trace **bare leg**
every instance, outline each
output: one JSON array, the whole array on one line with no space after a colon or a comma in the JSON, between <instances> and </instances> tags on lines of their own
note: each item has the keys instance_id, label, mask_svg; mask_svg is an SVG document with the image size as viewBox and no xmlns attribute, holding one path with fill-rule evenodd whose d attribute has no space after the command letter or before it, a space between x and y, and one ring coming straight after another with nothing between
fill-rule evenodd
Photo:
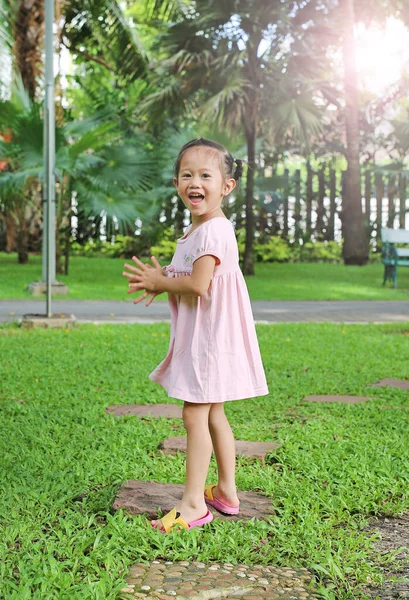
<instances>
[{"instance_id":1,"label":"bare leg","mask_svg":"<svg viewBox=\"0 0 409 600\"><path fill-rule=\"evenodd\" d=\"M203 491L209 466L212 450L212 443L209 431L209 418L210 404L197 404L185 402L183 409L183 418L187 433L186 472L186 482L182 500L177 504L176 508L181 514L181 516L187 523L205 516L208 510L204 500ZM152 521L156 526L160 527L159 521Z\"/></svg>"},{"instance_id":2,"label":"bare leg","mask_svg":"<svg viewBox=\"0 0 409 600\"><path fill-rule=\"evenodd\" d=\"M218 467L218 483L214 490L214 496L229 505L234 507L239 505L239 500L237 496L235 480L235 442L233 433L224 411L224 404L220 403L211 405L209 416L209 427L214 450Z\"/></svg>"}]
</instances>

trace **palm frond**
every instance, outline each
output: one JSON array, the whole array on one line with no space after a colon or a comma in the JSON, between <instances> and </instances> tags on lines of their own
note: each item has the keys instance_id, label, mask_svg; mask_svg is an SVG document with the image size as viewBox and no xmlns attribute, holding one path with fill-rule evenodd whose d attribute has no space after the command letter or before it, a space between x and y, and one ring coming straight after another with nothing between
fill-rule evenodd
<instances>
[{"instance_id":1,"label":"palm frond","mask_svg":"<svg viewBox=\"0 0 409 600\"><path fill-rule=\"evenodd\" d=\"M86 0L82 3L78 0L67 0L64 5L67 21L64 33L74 54L76 47L80 47L85 39L97 41L98 49L102 49L104 56L109 61L111 57L113 68L125 78L132 81L146 74L148 58L142 43L138 38L136 30L128 23L120 6L116 0Z\"/></svg>"},{"instance_id":2,"label":"palm frond","mask_svg":"<svg viewBox=\"0 0 409 600\"><path fill-rule=\"evenodd\" d=\"M199 111L203 119L209 120L225 127L229 131L233 132L242 127L245 117L247 101L247 96L246 89L251 84L242 77L241 72L230 72L227 76L224 86L216 93L212 96L200 107Z\"/></svg>"}]
</instances>

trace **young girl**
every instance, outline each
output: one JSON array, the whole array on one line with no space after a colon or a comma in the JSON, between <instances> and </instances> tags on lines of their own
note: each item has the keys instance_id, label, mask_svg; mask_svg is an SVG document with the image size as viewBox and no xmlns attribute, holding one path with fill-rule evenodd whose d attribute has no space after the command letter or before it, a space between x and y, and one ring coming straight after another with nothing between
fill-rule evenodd
<instances>
[{"instance_id":1,"label":"young girl","mask_svg":"<svg viewBox=\"0 0 409 600\"><path fill-rule=\"evenodd\" d=\"M226 514L238 514L239 506L235 482L235 440L224 410L224 402L265 395L268 391L259 349L247 287L239 266L238 248L232 224L225 216L222 209L223 199L231 193L242 173L242 162L234 159L224 147L214 142L200 138L191 141L182 148L176 161L174 183L180 197L191 214L192 221L183 237L177 240L177 248L170 265L162 270L155 257L151 257L153 265L144 264L136 257L131 258L136 266L125 264L129 272L122 272L129 281L129 293L144 291L133 303L137 303L149 296L146 305L150 304L158 293L168 292L171 315L170 347L167 356L148 377L163 386L170 397L184 401L183 418L187 433L186 483L182 500L177 506L160 520L152 521L152 526L168 533L176 525L189 529L209 523L214 518L205 503ZM213 446L218 468L218 483L204 487L205 483Z\"/></svg>"}]
</instances>

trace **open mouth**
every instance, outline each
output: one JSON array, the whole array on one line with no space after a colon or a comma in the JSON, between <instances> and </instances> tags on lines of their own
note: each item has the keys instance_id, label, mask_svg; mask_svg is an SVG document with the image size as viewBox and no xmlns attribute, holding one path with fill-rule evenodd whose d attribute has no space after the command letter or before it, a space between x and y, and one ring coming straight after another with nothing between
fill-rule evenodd
<instances>
[{"instance_id":1,"label":"open mouth","mask_svg":"<svg viewBox=\"0 0 409 600\"><path fill-rule=\"evenodd\" d=\"M190 201L193 205L197 205L198 204L204 200L204 195L199 193L190 193L188 196L188 197Z\"/></svg>"}]
</instances>

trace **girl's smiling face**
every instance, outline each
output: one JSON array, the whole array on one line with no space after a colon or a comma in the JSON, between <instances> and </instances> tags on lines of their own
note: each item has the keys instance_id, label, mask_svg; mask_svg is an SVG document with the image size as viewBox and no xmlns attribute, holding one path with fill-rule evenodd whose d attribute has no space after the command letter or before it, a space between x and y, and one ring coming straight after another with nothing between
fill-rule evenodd
<instances>
[{"instance_id":1,"label":"girl's smiling face","mask_svg":"<svg viewBox=\"0 0 409 600\"><path fill-rule=\"evenodd\" d=\"M192 222L197 224L210 218L220 216L224 216L221 206L224 197L228 195L234 188L236 184L234 178L226 179L221 170L221 164L216 152L204 146L199 146L188 150L182 156L178 178L174 178L174 183L182 200L192 215Z\"/></svg>"}]
</instances>

